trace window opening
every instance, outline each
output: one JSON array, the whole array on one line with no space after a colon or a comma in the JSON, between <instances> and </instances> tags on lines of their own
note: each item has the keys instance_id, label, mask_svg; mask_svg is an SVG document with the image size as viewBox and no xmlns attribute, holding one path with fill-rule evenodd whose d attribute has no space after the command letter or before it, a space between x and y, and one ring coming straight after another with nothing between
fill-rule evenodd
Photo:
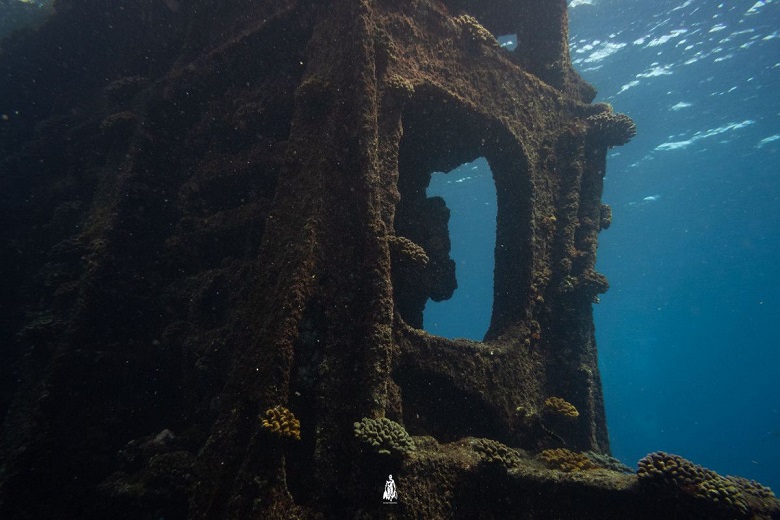
<instances>
[{"instance_id":1,"label":"window opening","mask_svg":"<svg viewBox=\"0 0 780 520\"><path fill-rule=\"evenodd\" d=\"M450 212L449 231L451 246L450 256L456 263L457 288L450 299L438 302L428 299L423 314L423 325L426 332L450 338L466 338L481 341L489 327L493 303L493 291L494 255L496 235L497 200L496 189L491 170L485 158L480 158L472 162L466 163L447 173L436 172L432 176L425 195L430 198L437 196L443 198Z\"/></svg>"},{"instance_id":2,"label":"window opening","mask_svg":"<svg viewBox=\"0 0 780 520\"><path fill-rule=\"evenodd\" d=\"M498 42L501 47L511 52L515 51L518 45L517 34L508 34L497 37Z\"/></svg>"}]
</instances>

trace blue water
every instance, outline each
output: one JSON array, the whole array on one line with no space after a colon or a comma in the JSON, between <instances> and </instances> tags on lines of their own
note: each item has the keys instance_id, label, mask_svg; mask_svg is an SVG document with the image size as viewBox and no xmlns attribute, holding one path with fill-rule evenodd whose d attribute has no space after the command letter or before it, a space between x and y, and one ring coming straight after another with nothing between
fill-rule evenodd
<instances>
[{"instance_id":1,"label":"blue water","mask_svg":"<svg viewBox=\"0 0 780 520\"><path fill-rule=\"evenodd\" d=\"M754 478L780 491L780 344L776 326L780 321L780 236L780 167L780 3L748 1L714 2L596 0L570 8L570 42L576 68L600 90L599 98L635 119L640 132L632 143L610 154L603 199L614 208L614 225L600 236L598 268L609 277L612 288L594 309L609 427L614 455L631 462L652 450L672 451L718 471Z\"/></svg>"},{"instance_id":2,"label":"blue water","mask_svg":"<svg viewBox=\"0 0 780 520\"><path fill-rule=\"evenodd\" d=\"M576 69L600 91L597 100L606 102L635 119L639 132L629 145L610 151L603 201L613 206L613 225L600 236L598 269L609 277L611 289L594 308L609 431L614 455L632 465L649 451L672 451L721 473L748 476L780 491L780 342L777 325L780 321L780 70L780 1L742 1L574 0L570 2L570 46ZM481 339L488 326L491 301L493 261L491 235L477 230L495 229L495 193L487 164L478 160L446 175L434 175L428 194L444 196L452 212L450 226L459 287L451 301L426 306L425 327L433 333Z\"/></svg>"}]
</instances>

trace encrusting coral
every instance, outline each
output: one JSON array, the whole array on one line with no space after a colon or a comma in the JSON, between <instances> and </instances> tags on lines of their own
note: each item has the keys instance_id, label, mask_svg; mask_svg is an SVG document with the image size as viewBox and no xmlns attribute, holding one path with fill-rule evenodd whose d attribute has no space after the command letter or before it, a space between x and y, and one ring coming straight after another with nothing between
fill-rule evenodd
<instances>
[{"instance_id":1,"label":"encrusting coral","mask_svg":"<svg viewBox=\"0 0 780 520\"><path fill-rule=\"evenodd\" d=\"M722 476L713 471L698 465L680 456L659 451L647 455L639 461L637 475L640 481L669 487L698 499L706 500L716 505L737 511L743 515L748 514L751 504L767 499L774 499L774 495L770 489L756 482L738 477Z\"/></svg>"},{"instance_id":2,"label":"encrusting coral","mask_svg":"<svg viewBox=\"0 0 780 520\"><path fill-rule=\"evenodd\" d=\"M354 435L360 442L367 445L379 454L386 455L406 455L410 452L416 449L413 441L404 428L399 424L387 418L373 419L364 417L361 421L354 423Z\"/></svg>"},{"instance_id":3,"label":"encrusting coral","mask_svg":"<svg viewBox=\"0 0 780 520\"><path fill-rule=\"evenodd\" d=\"M572 419L578 418L579 413L575 406L562 398L558 397L550 397L545 400L545 405L544 409L546 413L552 414Z\"/></svg>"},{"instance_id":4,"label":"encrusting coral","mask_svg":"<svg viewBox=\"0 0 780 520\"><path fill-rule=\"evenodd\" d=\"M280 405L267 410L265 414L266 418L262 420L262 426L269 431L281 437L289 437L300 441L300 422L290 410Z\"/></svg>"},{"instance_id":5,"label":"encrusting coral","mask_svg":"<svg viewBox=\"0 0 780 520\"><path fill-rule=\"evenodd\" d=\"M579 453L563 448L548 449L541 452L540 457L545 464L552 469L556 469L565 472L572 472L589 470L598 468L599 466L583 453Z\"/></svg>"}]
</instances>

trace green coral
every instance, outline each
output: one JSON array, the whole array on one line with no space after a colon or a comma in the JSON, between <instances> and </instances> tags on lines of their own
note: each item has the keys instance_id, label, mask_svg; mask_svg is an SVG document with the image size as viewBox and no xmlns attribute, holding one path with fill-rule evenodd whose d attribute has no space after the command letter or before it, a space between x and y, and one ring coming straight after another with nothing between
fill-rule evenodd
<instances>
[{"instance_id":1,"label":"green coral","mask_svg":"<svg viewBox=\"0 0 780 520\"><path fill-rule=\"evenodd\" d=\"M481 438L479 439L474 439L471 444L474 450L482 455L484 461L490 464L497 464L503 466L507 469L519 466L523 458L518 450L511 448L495 440Z\"/></svg>"},{"instance_id":2,"label":"green coral","mask_svg":"<svg viewBox=\"0 0 780 520\"><path fill-rule=\"evenodd\" d=\"M773 492L770 488L752 480L737 476L728 476L724 478L732 481L742 488L744 492L757 498L762 499L770 499L772 500L776 498Z\"/></svg>"},{"instance_id":3,"label":"green coral","mask_svg":"<svg viewBox=\"0 0 780 520\"><path fill-rule=\"evenodd\" d=\"M368 418L364 418L359 422L354 422L354 435L361 442L377 453L384 455L407 455L416 449L413 440L403 427L399 424L387 418L374 419Z\"/></svg>"},{"instance_id":4,"label":"green coral","mask_svg":"<svg viewBox=\"0 0 780 520\"><path fill-rule=\"evenodd\" d=\"M740 477L722 476L713 471L698 465L680 456L659 451L650 454L639 461L637 475L640 481L666 486L688 494L698 499L706 500L718 506L733 510L743 515L749 512L749 504L775 497L770 489L755 482Z\"/></svg>"}]
</instances>

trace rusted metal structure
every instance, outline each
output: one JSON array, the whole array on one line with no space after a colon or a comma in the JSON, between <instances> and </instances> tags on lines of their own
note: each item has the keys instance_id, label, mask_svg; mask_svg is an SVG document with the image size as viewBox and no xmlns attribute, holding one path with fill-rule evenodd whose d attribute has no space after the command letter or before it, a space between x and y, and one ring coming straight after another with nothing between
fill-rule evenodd
<instances>
[{"instance_id":1,"label":"rusted metal structure","mask_svg":"<svg viewBox=\"0 0 780 520\"><path fill-rule=\"evenodd\" d=\"M144 2L106 7L101 1L61 0L49 24L5 43L0 61L2 98L2 266L8 289L3 296L2 457L0 508L4 518L102 518L121 509L131 519L153 514L173 518L380 518L488 518L534 512L534 518L650 518L663 511L629 474L579 472L565 479L533 457L542 450L565 447L573 452L609 453L590 307L608 284L594 269L598 232L609 225L612 213L600 200L607 148L624 144L635 132L631 120L592 100L595 92L572 69L568 53L566 1L308 1ZM495 275L491 324L483 342L437 338L422 329L422 309L427 299L449 296L455 287L444 202L425 196L430 175L481 157L488 159L497 190ZM371 452L355 435L356 421L390 418L412 436L415 451L388 455ZM396 476L400 503L384 507L380 492L388 473ZM561 417L544 404L553 396L576 408L578 417ZM498 45L495 36L515 34L519 45L512 53ZM292 410L297 422L269 426ZM300 440L282 434L300 425ZM505 455L486 459L486 445Z\"/></svg>"}]
</instances>

